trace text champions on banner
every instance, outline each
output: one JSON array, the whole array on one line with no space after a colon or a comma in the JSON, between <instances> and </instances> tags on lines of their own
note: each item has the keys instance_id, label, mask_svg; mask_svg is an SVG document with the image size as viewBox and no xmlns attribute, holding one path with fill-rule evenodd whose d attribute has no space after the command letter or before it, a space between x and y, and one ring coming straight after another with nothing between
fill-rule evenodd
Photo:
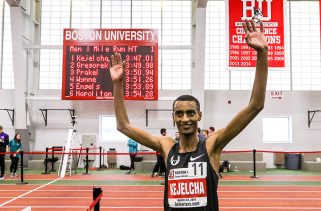
<instances>
[{"instance_id":1,"label":"text champions on banner","mask_svg":"<svg viewBox=\"0 0 321 211\"><path fill-rule=\"evenodd\" d=\"M113 83L110 74L111 56L117 52L121 53L122 58L126 63L124 75L124 98L127 100L158 100L158 35L157 30L149 29L65 29L64 33L63 56L62 99L67 100L109 100L113 99Z\"/></svg>"},{"instance_id":2,"label":"text champions on banner","mask_svg":"<svg viewBox=\"0 0 321 211\"><path fill-rule=\"evenodd\" d=\"M242 23L245 19L249 20L256 15L254 10L258 10L262 13L259 17L263 23L264 27L264 33L267 39L269 45L268 56L268 64L269 68L284 69L286 64L285 57L285 40L284 33L285 29L284 20L284 0L228 0L229 22L229 42L228 47L229 51L228 58L228 65L229 69L248 69L256 66L256 51L247 46L245 39L245 33L243 29ZM256 23L258 31L259 29L259 23Z\"/></svg>"}]
</instances>

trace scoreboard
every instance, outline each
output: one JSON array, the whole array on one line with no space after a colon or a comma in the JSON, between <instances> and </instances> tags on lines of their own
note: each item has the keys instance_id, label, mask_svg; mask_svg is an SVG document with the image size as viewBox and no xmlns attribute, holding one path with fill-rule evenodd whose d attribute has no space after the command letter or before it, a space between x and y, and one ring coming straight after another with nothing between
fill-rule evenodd
<instances>
[{"instance_id":1,"label":"scoreboard","mask_svg":"<svg viewBox=\"0 0 321 211\"><path fill-rule=\"evenodd\" d=\"M110 74L111 56L118 52L126 63L123 79L124 98L128 100L158 100L158 38L156 30L146 29L64 29L63 59L62 100L109 100L113 99L113 83Z\"/></svg>"}]
</instances>

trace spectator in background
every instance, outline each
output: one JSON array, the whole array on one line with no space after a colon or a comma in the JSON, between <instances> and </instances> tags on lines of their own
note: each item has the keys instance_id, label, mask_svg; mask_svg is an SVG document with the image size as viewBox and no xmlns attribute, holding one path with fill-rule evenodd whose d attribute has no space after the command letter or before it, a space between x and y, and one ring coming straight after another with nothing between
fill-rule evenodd
<instances>
[{"instance_id":1,"label":"spectator in background","mask_svg":"<svg viewBox=\"0 0 321 211\"><path fill-rule=\"evenodd\" d=\"M136 141L132 139L129 139L127 144L129 148L130 157L131 165L130 163L130 168L128 172L125 174L131 174L129 173L135 174L135 165L134 163L137 152L138 145Z\"/></svg>"},{"instance_id":2,"label":"spectator in background","mask_svg":"<svg viewBox=\"0 0 321 211\"><path fill-rule=\"evenodd\" d=\"M205 137L203 133L199 127L197 128L198 138L200 141L204 141L205 139Z\"/></svg>"},{"instance_id":3,"label":"spectator in background","mask_svg":"<svg viewBox=\"0 0 321 211\"><path fill-rule=\"evenodd\" d=\"M151 177L157 176L158 172L159 174L159 176L165 176L166 167L165 164L164 159L162 155L159 151L156 151L156 156L157 160L153 170L152 173ZM165 128L162 128L160 131L160 132L162 136L166 136L167 132Z\"/></svg>"},{"instance_id":4,"label":"spectator in background","mask_svg":"<svg viewBox=\"0 0 321 211\"><path fill-rule=\"evenodd\" d=\"M213 133L215 130L216 129L212 126L210 126L208 132L209 130L209 134Z\"/></svg>"},{"instance_id":5,"label":"spectator in background","mask_svg":"<svg viewBox=\"0 0 321 211\"><path fill-rule=\"evenodd\" d=\"M207 130L202 130L202 132L204 139L203 140L207 139L208 135L209 135L209 131Z\"/></svg>"},{"instance_id":6,"label":"spectator in background","mask_svg":"<svg viewBox=\"0 0 321 211\"><path fill-rule=\"evenodd\" d=\"M10 169L10 177L15 177L17 176L16 172L18 167L18 163L20 158L20 153L19 153L22 149L21 140L21 136L18 132L16 135L15 133L14 139L10 140L9 145L10 153L13 153L11 154L10 155L11 162Z\"/></svg>"},{"instance_id":7,"label":"spectator in background","mask_svg":"<svg viewBox=\"0 0 321 211\"><path fill-rule=\"evenodd\" d=\"M3 153L8 152L9 136L5 133L3 132L3 128L0 124L0 153ZM5 163L5 154L0 154L0 167L1 171L0 176L0 180L4 179Z\"/></svg>"},{"instance_id":8,"label":"spectator in background","mask_svg":"<svg viewBox=\"0 0 321 211\"><path fill-rule=\"evenodd\" d=\"M180 138L179 132L175 132L175 139L173 139L177 142L179 142Z\"/></svg>"}]
</instances>

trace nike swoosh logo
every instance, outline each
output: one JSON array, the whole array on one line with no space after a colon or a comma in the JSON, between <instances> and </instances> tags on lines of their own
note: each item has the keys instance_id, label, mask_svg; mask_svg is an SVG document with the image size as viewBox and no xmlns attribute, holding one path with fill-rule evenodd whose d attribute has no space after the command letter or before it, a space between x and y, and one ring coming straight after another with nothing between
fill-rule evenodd
<instances>
[{"instance_id":1,"label":"nike swoosh logo","mask_svg":"<svg viewBox=\"0 0 321 211\"><path fill-rule=\"evenodd\" d=\"M201 155L193 158L191 155L190 160L190 161L194 161L198 159L204 155L204 154Z\"/></svg>"}]
</instances>

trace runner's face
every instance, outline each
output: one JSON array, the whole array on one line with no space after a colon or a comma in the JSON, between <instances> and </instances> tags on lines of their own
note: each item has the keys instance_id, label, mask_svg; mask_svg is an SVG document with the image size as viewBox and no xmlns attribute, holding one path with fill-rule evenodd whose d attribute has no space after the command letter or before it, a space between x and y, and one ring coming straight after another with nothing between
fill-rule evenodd
<instances>
[{"instance_id":1,"label":"runner's face","mask_svg":"<svg viewBox=\"0 0 321 211\"><path fill-rule=\"evenodd\" d=\"M181 134L185 135L189 135L197 132L198 122L201 118L201 114L202 113L198 112L196 103L193 101L176 101L174 105L174 107L173 118L175 122L180 133Z\"/></svg>"}]
</instances>

